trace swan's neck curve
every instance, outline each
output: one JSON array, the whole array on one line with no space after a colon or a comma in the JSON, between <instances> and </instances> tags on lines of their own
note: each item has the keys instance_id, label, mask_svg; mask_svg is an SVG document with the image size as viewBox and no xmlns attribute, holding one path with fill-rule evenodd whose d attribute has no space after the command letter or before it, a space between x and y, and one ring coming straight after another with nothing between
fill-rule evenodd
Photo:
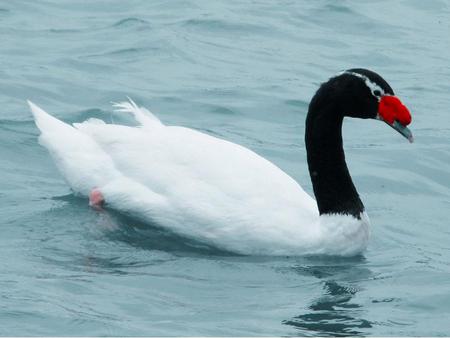
<instances>
[{"instance_id":1,"label":"swan's neck curve","mask_svg":"<svg viewBox=\"0 0 450 338\"><path fill-rule=\"evenodd\" d=\"M359 219L361 214L364 210L364 205L360 199L352 180L345 161L345 155L343 150L342 131L343 115L342 110L347 108L348 101L344 98L338 98L337 96L328 94L323 91L319 90L311 102L306 121L305 143L306 143L308 167L320 215L321 214L346 214L351 215Z\"/></svg>"}]
</instances>

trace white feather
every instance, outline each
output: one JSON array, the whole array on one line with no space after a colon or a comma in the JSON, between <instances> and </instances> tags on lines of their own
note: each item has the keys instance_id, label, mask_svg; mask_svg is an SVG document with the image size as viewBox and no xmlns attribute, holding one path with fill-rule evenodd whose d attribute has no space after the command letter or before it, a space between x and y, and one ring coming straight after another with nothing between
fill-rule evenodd
<instances>
[{"instance_id":1,"label":"white feather","mask_svg":"<svg viewBox=\"0 0 450 338\"><path fill-rule=\"evenodd\" d=\"M122 112L129 113L133 114L134 118L143 126L152 127L161 126L162 124L160 120L154 115L150 111L143 107L138 107L134 101L130 97L128 102L113 103L113 106L117 112Z\"/></svg>"}]
</instances>

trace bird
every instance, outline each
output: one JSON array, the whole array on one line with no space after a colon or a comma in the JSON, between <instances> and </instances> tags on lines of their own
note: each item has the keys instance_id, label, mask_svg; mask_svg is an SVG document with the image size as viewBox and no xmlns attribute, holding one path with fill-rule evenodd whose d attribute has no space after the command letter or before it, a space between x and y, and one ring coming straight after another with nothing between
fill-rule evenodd
<instances>
[{"instance_id":1,"label":"bird","mask_svg":"<svg viewBox=\"0 0 450 338\"><path fill-rule=\"evenodd\" d=\"M152 113L131 100L113 104L116 111L133 115L138 125L130 126L108 123L92 117L81 123L68 124L47 113L32 102L28 102L36 124L40 132L39 143L47 148L62 175L74 193L89 198L91 207L111 209L126 214L187 239L193 239L235 254L265 256L293 256L316 255L351 256L363 254L367 247L370 235L370 221L347 168L342 139L342 125L345 117L379 120L384 122L412 142L413 136L408 126L411 122L411 114L384 79L373 71L361 68L354 68L339 73L320 85L311 100L306 117L305 138L308 167L315 200L291 177L274 164L246 147L187 127L166 125Z\"/></svg>"}]
</instances>

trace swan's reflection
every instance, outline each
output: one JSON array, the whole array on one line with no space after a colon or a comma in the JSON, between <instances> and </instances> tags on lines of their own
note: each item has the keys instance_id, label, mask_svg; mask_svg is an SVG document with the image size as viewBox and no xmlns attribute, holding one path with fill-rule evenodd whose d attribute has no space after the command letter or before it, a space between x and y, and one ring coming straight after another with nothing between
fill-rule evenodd
<instances>
[{"instance_id":1,"label":"swan's reflection","mask_svg":"<svg viewBox=\"0 0 450 338\"><path fill-rule=\"evenodd\" d=\"M365 279L371 275L371 271L364 266L364 258L360 257L347 260L344 259L318 258L320 265L306 266L301 266L296 268L297 272L301 274L308 274L318 278L323 282L323 291L321 296L316 299L307 307L307 312L296 316L291 319L283 321L283 324L290 325L298 329L300 335L327 336L368 335L367 330L372 327L371 322L363 318L364 312L364 308L353 299L359 290L357 280Z\"/></svg>"},{"instance_id":2,"label":"swan's reflection","mask_svg":"<svg viewBox=\"0 0 450 338\"><path fill-rule=\"evenodd\" d=\"M134 247L147 250L155 250L177 254L190 255L197 256L195 255L232 256L236 256L236 254L211 246L206 243L174 233L155 224L140 221L128 215L122 214L113 210L104 210L99 212L99 216L96 226L104 230L103 234L110 240L122 242Z\"/></svg>"},{"instance_id":3,"label":"swan's reflection","mask_svg":"<svg viewBox=\"0 0 450 338\"><path fill-rule=\"evenodd\" d=\"M138 221L130 217L110 210L100 213L86 208L86 200L69 195L57 199L63 201L68 200L70 207L58 209L65 221L74 209L73 218L80 222L79 218L84 217L87 231L85 244L89 251L81 256L75 248L60 246L52 249L48 256L44 257L48 262L66 269L109 274L120 274L137 273L131 268L162 264L166 261L176 259L175 255L190 256L199 256L203 258L220 256L221 261L230 256L234 261L234 255L191 239L184 238L155 226ZM298 335L311 336L328 336L367 335L373 323L364 318L365 308L354 298L360 290L360 281L372 279L372 273L367 267L367 263L363 257L343 259L329 257L285 258L237 256L237 261L287 261L288 272L292 274L292 263L296 264L293 271L298 274L319 282L322 288L321 295L312 301L301 313L282 322L295 328ZM124 243L133 247L146 250L149 254L142 255L131 250L117 253L116 249L109 251L115 242ZM86 211L82 216L79 211L83 207ZM72 207L78 203L80 208Z\"/></svg>"}]
</instances>

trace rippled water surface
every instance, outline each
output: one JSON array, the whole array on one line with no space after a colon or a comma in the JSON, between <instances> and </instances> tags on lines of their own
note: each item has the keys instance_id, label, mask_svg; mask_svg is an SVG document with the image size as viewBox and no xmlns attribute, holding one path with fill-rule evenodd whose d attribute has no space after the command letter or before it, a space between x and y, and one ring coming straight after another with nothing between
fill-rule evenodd
<instances>
[{"instance_id":1,"label":"rippled water surface","mask_svg":"<svg viewBox=\"0 0 450 338\"><path fill-rule=\"evenodd\" d=\"M450 335L450 237L449 230L450 186L450 116L448 107L450 87L450 4L446 1L110 1L41 1L0 1L0 334L18 335ZM156 113L165 123L192 127L243 145L270 159L312 192L307 169L303 136L307 104L319 84L337 72L350 67L368 67L382 74L412 111L416 142L412 145L381 123L359 120L345 121L344 136L350 170L372 221L372 240L363 257L344 259L329 257L256 257L231 255L111 212L105 215L88 208L87 201L74 196L57 171L45 149L37 144L38 133L24 100L31 99L64 120L72 122L94 117L128 123L130 118L111 113L110 103L130 96Z\"/></svg>"}]
</instances>

